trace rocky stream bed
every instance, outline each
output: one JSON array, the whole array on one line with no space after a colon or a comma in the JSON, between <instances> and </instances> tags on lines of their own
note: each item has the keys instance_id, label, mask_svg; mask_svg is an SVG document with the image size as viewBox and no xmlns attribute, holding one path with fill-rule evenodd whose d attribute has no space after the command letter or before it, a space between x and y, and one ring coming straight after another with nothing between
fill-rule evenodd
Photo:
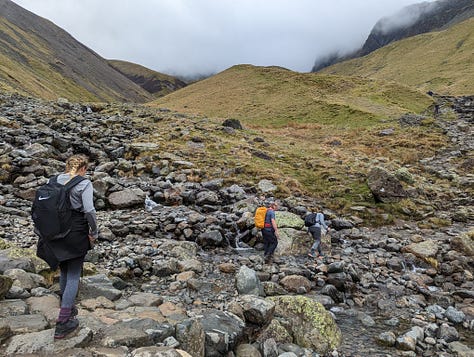
<instances>
[{"instance_id":1,"label":"rocky stream bed","mask_svg":"<svg viewBox=\"0 0 474 357\"><path fill-rule=\"evenodd\" d=\"M264 265L261 240L253 225L253 213L263 196L271 196L276 187L271 181L262 180L257 187L226 186L221 178L208 178L185 157L167 151L146 157L154 144L137 140L151 128L134 118L148 117L153 123L173 118L165 109L151 116L138 107L122 110L120 115L111 113L109 106L71 104L67 101L45 102L18 96L0 96L0 354L7 356L238 356L242 357L347 356L474 356L474 276L473 133L473 98L438 97L440 114L435 118L450 139L450 146L421 163L426 171L435 173L448 183L443 188L429 187L426 191L439 193L431 196L430 209L423 212L427 219L434 217L448 223L435 227L419 221L399 220L389 226L375 228L363 226L355 216L341 216L329 210L323 210L332 228L324 238L325 257L315 260L306 256L311 240L303 225L303 217L314 203L309 197L283 197L277 216L281 237L274 262ZM93 161L90 176L94 184L100 231L99 242L88 255L78 297L80 328L73 336L58 342L52 340L59 304L57 277L34 255L36 242L29 216L31 201L36 188L50 176L63 169L63 161L74 152L87 153ZM411 125L417 120L404 117L400 124ZM232 128L216 128L232 135ZM456 115L455 119L446 120L448 112ZM153 204L144 206L148 195Z\"/></svg>"}]
</instances>

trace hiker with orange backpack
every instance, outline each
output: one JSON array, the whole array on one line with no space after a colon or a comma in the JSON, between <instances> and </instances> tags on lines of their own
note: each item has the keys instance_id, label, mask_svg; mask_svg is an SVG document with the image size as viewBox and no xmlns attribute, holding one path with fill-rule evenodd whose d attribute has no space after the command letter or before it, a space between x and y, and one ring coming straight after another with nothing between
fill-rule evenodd
<instances>
[{"instance_id":1,"label":"hiker with orange backpack","mask_svg":"<svg viewBox=\"0 0 474 357\"><path fill-rule=\"evenodd\" d=\"M278 229L275 217L275 212L278 208L277 202L273 201L269 201L267 204L267 210L265 216L264 226L262 229L262 233L264 245L264 257L265 263L270 264L273 262L273 256L274 252L277 247L278 243L279 235Z\"/></svg>"}]
</instances>

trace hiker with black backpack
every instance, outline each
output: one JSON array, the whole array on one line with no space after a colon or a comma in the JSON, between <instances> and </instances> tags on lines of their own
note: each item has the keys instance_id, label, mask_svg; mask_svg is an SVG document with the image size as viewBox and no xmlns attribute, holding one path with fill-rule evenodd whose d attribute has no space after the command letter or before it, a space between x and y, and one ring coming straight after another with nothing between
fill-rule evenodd
<instances>
[{"instance_id":1,"label":"hiker with black backpack","mask_svg":"<svg viewBox=\"0 0 474 357\"><path fill-rule=\"evenodd\" d=\"M321 246L321 242L322 228L329 232L329 228L325 222L324 218L324 214L319 212L314 212L309 214L305 218L305 226L308 227L308 232L313 236L314 242L308 255L312 258L316 258L319 256L325 256L322 252ZM316 256L316 250L319 253Z\"/></svg>"},{"instance_id":2,"label":"hiker with black backpack","mask_svg":"<svg viewBox=\"0 0 474 357\"><path fill-rule=\"evenodd\" d=\"M32 216L35 226L35 232L39 237L36 255L46 261L52 270L60 269L60 281L61 305L55 328L54 338L59 339L63 338L78 327L79 323L76 317L78 311L74 304L77 294L85 256L92 247L98 236L96 213L93 201L93 189L92 182L84 177L89 163L87 156L83 155L73 155L67 159L65 172L49 179L48 183L37 190L36 196L32 209Z\"/></svg>"}]
</instances>

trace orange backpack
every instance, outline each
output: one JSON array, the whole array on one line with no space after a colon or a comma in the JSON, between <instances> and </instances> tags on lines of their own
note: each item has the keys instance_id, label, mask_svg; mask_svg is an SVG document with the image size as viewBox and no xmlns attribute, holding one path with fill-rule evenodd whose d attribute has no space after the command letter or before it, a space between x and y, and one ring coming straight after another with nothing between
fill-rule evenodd
<instances>
[{"instance_id":1,"label":"orange backpack","mask_svg":"<svg viewBox=\"0 0 474 357\"><path fill-rule=\"evenodd\" d=\"M267 209L266 207L262 206L263 207L258 207L256 210L254 218L255 227L259 229L260 229L264 228Z\"/></svg>"}]
</instances>

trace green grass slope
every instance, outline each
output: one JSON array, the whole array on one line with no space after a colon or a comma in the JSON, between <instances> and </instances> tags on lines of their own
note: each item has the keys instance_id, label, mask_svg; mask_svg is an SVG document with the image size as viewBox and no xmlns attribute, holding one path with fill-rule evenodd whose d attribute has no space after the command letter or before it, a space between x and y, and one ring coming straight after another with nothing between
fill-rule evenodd
<instances>
[{"instance_id":1,"label":"green grass slope","mask_svg":"<svg viewBox=\"0 0 474 357\"><path fill-rule=\"evenodd\" d=\"M102 101L143 102L153 99L151 95L110 66L107 61L76 40L66 32L51 22L36 15L22 8L8 0L0 0L0 80L1 84L0 89L8 91L13 91L45 99L55 99L63 97L76 101Z\"/></svg>"},{"instance_id":2,"label":"green grass slope","mask_svg":"<svg viewBox=\"0 0 474 357\"><path fill-rule=\"evenodd\" d=\"M365 127L375 125L382 119L392 118L406 112L420 112L430 105L431 100L422 93L397 84L359 78L294 72L278 67L259 67L248 65L237 65L214 76L190 85L185 88L152 102L151 105L167 107L180 112L197 113L211 117L240 119L245 125L255 128L295 126L318 125L322 124L340 128L351 127Z\"/></svg>"},{"instance_id":3,"label":"green grass slope","mask_svg":"<svg viewBox=\"0 0 474 357\"><path fill-rule=\"evenodd\" d=\"M324 74L332 74L357 76L394 81L424 91L430 90L444 94L455 95L470 95L474 93L474 18L471 18L443 31L427 33L392 43L364 57L337 64L320 71Z\"/></svg>"}]
</instances>

